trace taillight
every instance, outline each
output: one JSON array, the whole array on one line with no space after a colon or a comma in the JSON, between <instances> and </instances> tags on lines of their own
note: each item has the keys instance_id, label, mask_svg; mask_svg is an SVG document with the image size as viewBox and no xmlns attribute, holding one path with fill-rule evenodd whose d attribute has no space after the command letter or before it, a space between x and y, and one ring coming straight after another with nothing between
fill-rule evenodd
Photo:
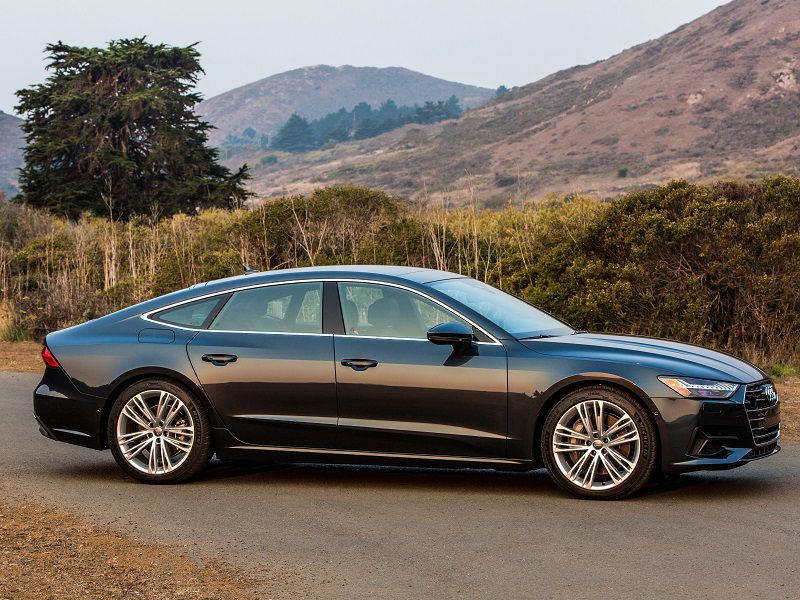
<instances>
[{"instance_id":1,"label":"taillight","mask_svg":"<svg viewBox=\"0 0 800 600\"><path fill-rule=\"evenodd\" d=\"M45 346L42 350L41 355L43 360L47 366L59 368L61 366L56 359L52 354L49 349Z\"/></svg>"}]
</instances>

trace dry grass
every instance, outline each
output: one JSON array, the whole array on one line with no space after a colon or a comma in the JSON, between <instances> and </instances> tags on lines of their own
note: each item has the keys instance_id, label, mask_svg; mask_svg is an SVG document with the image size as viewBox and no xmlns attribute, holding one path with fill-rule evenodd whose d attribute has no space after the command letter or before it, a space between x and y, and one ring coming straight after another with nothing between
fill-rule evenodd
<instances>
[{"instance_id":1,"label":"dry grass","mask_svg":"<svg viewBox=\"0 0 800 600\"><path fill-rule=\"evenodd\" d=\"M44 372L44 366L40 354L42 347L42 343L27 341L19 342L4 342L0 343L0 370L5 371L40 373Z\"/></svg>"},{"instance_id":2,"label":"dry grass","mask_svg":"<svg viewBox=\"0 0 800 600\"><path fill-rule=\"evenodd\" d=\"M219 561L198 564L167 546L148 544L84 522L74 515L28 503L13 506L0 499L0 599L40 599L63 598L86 599L119 599L126 598L199 600L203 599L238 600L255 597L256 580Z\"/></svg>"},{"instance_id":3,"label":"dry grass","mask_svg":"<svg viewBox=\"0 0 800 600\"><path fill-rule=\"evenodd\" d=\"M789 439L800 440L800 378L793 377L777 382L777 386L781 403L782 428L784 437Z\"/></svg>"}]
</instances>

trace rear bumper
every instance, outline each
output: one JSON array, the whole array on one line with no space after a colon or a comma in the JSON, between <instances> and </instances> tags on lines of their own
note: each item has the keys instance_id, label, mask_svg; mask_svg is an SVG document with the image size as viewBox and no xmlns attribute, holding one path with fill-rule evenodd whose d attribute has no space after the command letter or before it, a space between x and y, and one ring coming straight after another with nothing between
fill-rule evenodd
<instances>
[{"instance_id":1,"label":"rear bumper","mask_svg":"<svg viewBox=\"0 0 800 600\"><path fill-rule=\"evenodd\" d=\"M36 388L33 394L34 417L39 425L40 431L44 436L55 440L101 450L105 445L101 429L104 401L99 398L82 394L78 392L62 369L48 367L41 381Z\"/></svg>"},{"instance_id":2,"label":"rear bumper","mask_svg":"<svg viewBox=\"0 0 800 600\"><path fill-rule=\"evenodd\" d=\"M680 472L698 470L731 469L776 454L780 451L780 403L776 401L773 405L753 411L747 409L745 403L745 385L731 399L723 401L705 401L681 398L653 398L658 410L662 457L662 469L666 472Z\"/></svg>"}]
</instances>

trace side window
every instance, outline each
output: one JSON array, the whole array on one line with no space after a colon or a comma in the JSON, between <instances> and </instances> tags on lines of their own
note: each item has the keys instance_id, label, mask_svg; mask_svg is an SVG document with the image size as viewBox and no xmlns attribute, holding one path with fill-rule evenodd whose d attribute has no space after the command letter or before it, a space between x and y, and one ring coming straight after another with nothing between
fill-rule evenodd
<instances>
[{"instance_id":1,"label":"side window","mask_svg":"<svg viewBox=\"0 0 800 600\"><path fill-rule=\"evenodd\" d=\"M259 287L235 292L208 328L214 330L273 333L322 333L322 283L299 283Z\"/></svg>"},{"instance_id":2,"label":"side window","mask_svg":"<svg viewBox=\"0 0 800 600\"><path fill-rule=\"evenodd\" d=\"M346 334L356 336L395 337L419 339L427 339L427 330L438 324L446 322L459 322L468 325L465 321L440 305L412 292L390 286L375 284L347 283L338 283Z\"/></svg>"},{"instance_id":3,"label":"side window","mask_svg":"<svg viewBox=\"0 0 800 600\"><path fill-rule=\"evenodd\" d=\"M177 307L156 313L153 317L156 320L175 325L194 328L201 328L208 317L221 300L220 296L181 305Z\"/></svg>"}]
</instances>

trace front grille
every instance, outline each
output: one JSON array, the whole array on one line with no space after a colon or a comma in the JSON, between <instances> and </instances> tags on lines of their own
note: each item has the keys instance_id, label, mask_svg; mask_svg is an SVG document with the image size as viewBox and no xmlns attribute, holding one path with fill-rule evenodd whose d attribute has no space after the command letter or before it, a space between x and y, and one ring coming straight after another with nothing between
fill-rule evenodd
<instances>
[{"instance_id":1,"label":"front grille","mask_svg":"<svg viewBox=\"0 0 800 600\"><path fill-rule=\"evenodd\" d=\"M756 383L748 384L745 393L745 407L755 443L760 446L775 443L780 435L780 424L766 426L764 413L778 403L778 396L771 381L763 381Z\"/></svg>"}]
</instances>

